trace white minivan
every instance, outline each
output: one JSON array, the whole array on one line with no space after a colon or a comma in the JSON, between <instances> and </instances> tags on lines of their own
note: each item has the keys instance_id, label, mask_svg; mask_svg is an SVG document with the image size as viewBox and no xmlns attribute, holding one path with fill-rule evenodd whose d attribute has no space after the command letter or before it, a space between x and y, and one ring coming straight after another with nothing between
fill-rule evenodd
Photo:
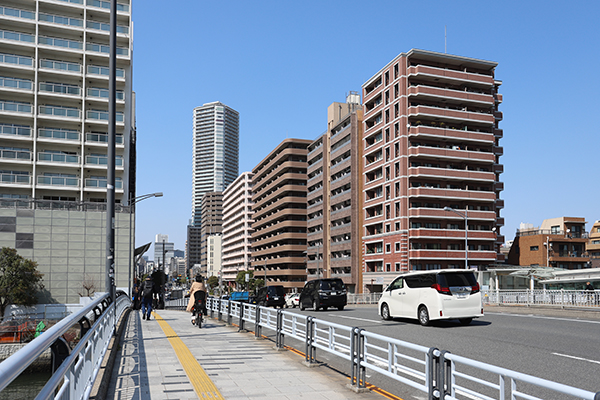
<instances>
[{"instance_id":1,"label":"white minivan","mask_svg":"<svg viewBox=\"0 0 600 400\"><path fill-rule=\"evenodd\" d=\"M473 272L469 270L449 270L422 271L406 273L396 277L384 291L378 303L378 311L383 320L388 320L394 317L418 319L421 325L428 325L432 320L451 319L457 319L464 325L470 324L473 318L484 316L480 288Z\"/></svg>"}]
</instances>

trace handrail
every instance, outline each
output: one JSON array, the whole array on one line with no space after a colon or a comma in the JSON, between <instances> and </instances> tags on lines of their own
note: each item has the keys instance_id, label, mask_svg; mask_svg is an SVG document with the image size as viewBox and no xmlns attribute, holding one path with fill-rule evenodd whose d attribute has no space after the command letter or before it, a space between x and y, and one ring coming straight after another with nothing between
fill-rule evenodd
<instances>
[{"instance_id":1,"label":"handrail","mask_svg":"<svg viewBox=\"0 0 600 400\"><path fill-rule=\"evenodd\" d=\"M10 384L14 379L43 353L48 348L65 333L76 323L93 311L110 296L105 294L77 312L63 319L58 323L36 338L26 346L5 360L0 365L0 391Z\"/></svg>"}]
</instances>

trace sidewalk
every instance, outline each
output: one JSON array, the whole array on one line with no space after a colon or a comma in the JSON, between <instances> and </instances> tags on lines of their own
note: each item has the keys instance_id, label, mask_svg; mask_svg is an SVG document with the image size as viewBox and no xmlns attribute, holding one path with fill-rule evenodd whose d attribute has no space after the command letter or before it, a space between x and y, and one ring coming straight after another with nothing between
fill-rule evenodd
<instances>
[{"instance_id":1,"label":"sidewalk","mask_svg":"<svg viewBox=\"0 0 600 400\"><path fill-rule=\"evenodd\" d=\"M312 400L329 399L384 399L374 392L356 393L347 387L350 381L347 377L324 366L309 368L303 365L303 357L288 351L276 351L272 341L255 339L252 333L240 333L237 328L207 317L201 329L191 325L189 313L172 310L157 310L150 321L142 320L140 311L132 311L127 322L121 347L113 369L106 399L181 399L226 399L231 400L254 399L308 399Z\"/></svg>"}]
</instances>

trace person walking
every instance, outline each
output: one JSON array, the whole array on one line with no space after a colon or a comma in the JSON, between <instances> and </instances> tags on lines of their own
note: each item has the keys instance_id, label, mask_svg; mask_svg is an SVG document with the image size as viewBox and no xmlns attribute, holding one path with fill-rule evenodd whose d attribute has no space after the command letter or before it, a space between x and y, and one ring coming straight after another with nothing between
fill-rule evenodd
<instances>
[{"instance_id":1,"label":"person walking","mask_svg":"<svg viewBox=\"0 0 600 400\"><path fill-rule=\"evenodd\" d=\"M190 288L189 294L190 296L188 304L186 308L186 311L192 313L193 311L195 298L193 293L200 290L206 292L206 288L203 282L203 279L201 275L196 275L195 280L192 284ZM194 321L194 317L192 314L191 319L193 323Z\"/></svg>"},{"instance_id":2,"label":"person walking","mask_svg":"<svg viewBox=\"0 0 600 400\"><path fill-rule=\"evenodd\" d=\"M153 296L154 290L154 286L152 280L149 275L144 282L142 286L141 294L142 298L141 306L142 312L142 319L150 320L152 309Z\"/></svg>"},{"instance_id":3,"label":"person walking","mask_svg":"<svg viewBox=\"0 0 600 400\"><path fill-rule=\"evenodd\" d=\"M586 281L586 285L584 290L588 293L588 300L590 303L591 304L592 302L597 303L594 299L595 290L592 284L588 281L587 283Z\"/></svg>"}]
</instances>

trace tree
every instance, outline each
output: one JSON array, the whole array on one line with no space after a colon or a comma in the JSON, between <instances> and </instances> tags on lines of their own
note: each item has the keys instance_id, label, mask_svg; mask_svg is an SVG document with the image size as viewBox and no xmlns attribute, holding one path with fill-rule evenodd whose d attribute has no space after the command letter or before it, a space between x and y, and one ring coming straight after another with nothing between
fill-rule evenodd
<instances>
[{"instance_id":1,"label":"tree","mask_svg":"<svg viewBox=\"0 0 600 400\"><path fill-rule=\"evenodd\" d=\"M248 289L252 292L254 292L259 288L265 286L265 283L263 279L253 279L249 282L250 284L250 288Z\"/></svg>"},{"instance_id":2,"label":"tree","mask_svg":"<svg viewBox=\"0 0 600 400\"><path fill-rule=\"evenodd\" d=\"M4 314L7 307L12 304L26 306L32 306L38 303L37 293L45 288L42 282L43 275L37 269L37 263L31 260L26 259L19 255L15 249L3 247L0 253L0 321L4 318Z\"/></svg>"},{"instance_id":3,"label":"tree","mask_svg":"<svg viewBox=\"0 0 600 400\"><path fill-rule=\"evenodd\" d=\"M219 285L219 281L218 277L214 276L208 277L207 284L211 289L216 287Z\"/></svg>"},{"instance_id":4,"label":"tree","mask_svg":"<svg viewBox=\"0 0 600 400\"><path fill-rule=\"evenodd\" d=\"M78 293L80 297L91 297L94 295L96 288L96 283L94 279L87 275L85 275L82 284L83 290L84 288L85 293L79 292Z\"/></svg>"},{"instance_id":5,"label":"tree","mask_svg":"<svg viewBox=\"0 0 600 400\"><path fill-rule=\"evenodd\" d=\"M235 281L238 286L239 287L243 289L241 290L248 288L251 281L253 281L253 271L248 271L242 270L244 271L239 271L236 277ZM246 280L246 274L249 274L249 280L247 283Z\"/></svg>"}]
</instances>

